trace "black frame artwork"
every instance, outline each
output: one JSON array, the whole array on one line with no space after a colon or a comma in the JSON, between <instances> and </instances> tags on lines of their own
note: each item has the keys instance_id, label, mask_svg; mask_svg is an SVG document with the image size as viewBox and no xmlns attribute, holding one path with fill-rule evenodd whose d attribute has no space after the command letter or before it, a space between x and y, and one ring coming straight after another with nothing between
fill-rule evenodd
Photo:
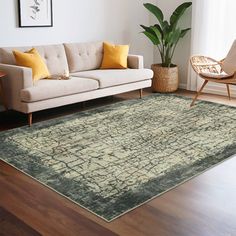
<instances>
[{"instance_id":1,"label":"black frame artwork","mask_svg":"<svg viewBox=\"0 0 236 236\"><path fill-rule=\"evenodd\" d=\"M32 1L24 0L18 0L18 9L19 23L19 27L25 28L26 27L52 27L53 25L53 17L52 0L30 0Z\"/></svg>"}]
</instances>

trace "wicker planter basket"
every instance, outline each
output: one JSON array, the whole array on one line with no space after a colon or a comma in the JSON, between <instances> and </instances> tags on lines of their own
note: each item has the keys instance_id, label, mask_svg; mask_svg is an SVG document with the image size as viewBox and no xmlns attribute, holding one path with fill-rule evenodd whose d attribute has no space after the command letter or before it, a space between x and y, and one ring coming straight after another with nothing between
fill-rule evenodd
<instances>
[{"instance_id":1,"label":"wicker planter basket","mask_svg":"<svg viewBox=\"0 0 236 236\"><path fill-rule=\"evenodd\" d=\"M167 93L176 91L178 88L179 83L178 68L177 66L166 68L168 67L163 67L159 64L153 64L152 67L151 67L154 72L153 82L152 83L152 91L154 92Z\"/></svg>"}]
</instances>

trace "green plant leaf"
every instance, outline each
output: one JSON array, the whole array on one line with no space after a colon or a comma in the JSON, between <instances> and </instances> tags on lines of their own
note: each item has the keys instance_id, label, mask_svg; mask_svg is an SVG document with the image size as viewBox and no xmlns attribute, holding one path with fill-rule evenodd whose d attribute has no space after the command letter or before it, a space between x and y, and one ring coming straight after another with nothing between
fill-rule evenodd
<instances>
[{"instance_id":1,"label":"green plant leaf","mask_svg":"<svg viewBox=\"0 0 236 236\"><path fill-rule=\"evenodd\" d=\"M177 44L181 36L181 30L179 29L177 29L174 31L173 32L171 40L171 44L173 45Z\"/></svg>"},{"instance_id":2,"label":"green plant leaf","mask_svg":"<svg viewBox=\"0 0 236 236\"><path fill-rule=\"evenodd\" d=\"M152 28L144 25L140 25L144 30L150 33L153 33L153 30L151 29Z\"/></svg>"},{"instance_id":3,"label":"green plant leaf","mask_svg":"<svg viewBox=\"0 0 236 236\"><path fill-rule=\"evenodd\" d=\"M158 24L153 25L158 29L161 34L163 40L163 31L160 25Z\"/></svg>"},{"instance_id":4,"label":"green plant leaf","mask_svg":"<svg viewBox=\"0 0 236 236\"><path fill-rule=\"evenodd\" d=\"M173 13L170 19L170 25L173 27L171 28L175 28L179 20L182 16L188 7L189 8L192 4L192 2L186 2L182 4L178 7L176 9Z\"/></svg>"},{"instance_id":5,"label":"green plant leaf","mask_svg":"<svg viewBox=\"0 0 236 236\"><path fill-rule=\"evenodd\" d=\"M191 30L191 28L187 28L183 30L181 30L181 36L179 37L183 38L186 34L187 32Z\"/></svg>"},{"instance_id":6,"label":"green plant leaf","mask_svg":"<svg viewBox=\"0 0 236 236\"><path fill-rule=\"evenodd\" d=\"M145 2L144 7L148 10L156 17L160 24L162 26L164 18L163 11L162 13L161 9L154 5L150 3L146 3Z\"/></svg>"},{"instance_id":7,"label":"green plant leaf","mask_svg":"<svg viewBox=\"0 0 236 236\"><path fill-rule=\"evenodd\" d=\"M152 33L145 31L141 32L146 35L151 41L154 45L159 45L160 43L160 42L156 35Z\"/></svg>"},{"instance_id":8,"label":"green plant leaf","mask_svg":"<svg viewBox=\"0 0 236 236\"><path fill-rule=\"evenodd\" d=\"M152 27L150 27L152 31L153 29L153 31L159 40L160 42L162 38L162 34L156 26L151 26Z\"/></svg>"},{"instance_id":9,"label":"green plant leaf","mask_svg":"<svg viewBox=\"0 0 236 236\"><path fill-rule=\"evenodd\" d=\"M165 46L167 46L168 42L169 35L171 32L169 23L166 21L164 21L163 24L163 29L162 27L163 31L163 41Z\"/></svg>"}]
</instances>

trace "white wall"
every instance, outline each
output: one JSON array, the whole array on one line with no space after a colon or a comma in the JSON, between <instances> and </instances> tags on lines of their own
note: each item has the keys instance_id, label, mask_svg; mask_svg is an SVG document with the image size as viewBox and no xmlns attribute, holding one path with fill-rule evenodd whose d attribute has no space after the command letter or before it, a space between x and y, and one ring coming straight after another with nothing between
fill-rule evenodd
<instances>
[{"instance_id":1,"label":"white wall","mask_svg":"<svg viewBox=\"0 0 236 236\"><path fill-rule=\"evenodd\" d=\"M18 28L18 15L17 0L0 0L0 27L1 31L0 42L0 47L7 46L16 46L33 45L48 44L66 42L80 42L102 40L109 40L118 43L129 43L131 46L131 53L142 54L145 58L146 67L153 63L153 48L151 44L147 43L146 38L138 32L142 31L138 24L149 24L150 17L143 7L144 0L53 0L54 26L51 28Z\"/></svg>"},{"instance_id":2,"label":"white wall","mask_svg":"<svg viewBox=\"0 0 236 236\"><path fill-rule=\"evenodd\" d=\"M176 49L176 51L173 59L173 63L178 65L179 66L180 74L180 87L186 89L189 61L191 45L191 32L189 32L179 43ZM176 8L178 6L184 2L189 1L187 0L156 0L157 4L163 11L166 19L168 19ZM190 28L191 26L191 17L192 19L191 9L188 9L183 17L180 22L179 25L184 28ZM159 63L160 62L160 58L157 49L155 49L154 52L154 59L155 63ZM154 19L152 19L152 23Z\"/></svg>"}]
</instances>

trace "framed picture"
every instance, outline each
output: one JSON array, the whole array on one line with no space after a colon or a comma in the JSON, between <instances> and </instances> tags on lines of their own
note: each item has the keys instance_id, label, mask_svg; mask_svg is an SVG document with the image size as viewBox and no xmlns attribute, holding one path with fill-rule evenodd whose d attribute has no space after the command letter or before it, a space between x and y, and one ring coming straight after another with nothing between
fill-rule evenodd
<instances>
[{"instance_id":1,"label":"framed picture","mask_svg":"<svg viewBox=\"0 0 236 236\"><path fill-rule=\"evenodd\" d=\"M19 27L52 27L53 25L52 1L53 0L18 0L19 12Z\"/></svg>"}]
</instances>

